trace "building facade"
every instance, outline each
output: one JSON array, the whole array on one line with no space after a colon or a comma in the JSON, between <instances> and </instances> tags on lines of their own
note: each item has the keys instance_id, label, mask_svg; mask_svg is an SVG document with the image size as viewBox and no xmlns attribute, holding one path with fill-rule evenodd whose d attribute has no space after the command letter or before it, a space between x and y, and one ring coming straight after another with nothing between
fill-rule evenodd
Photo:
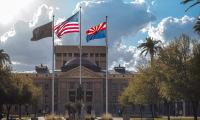
<instances>
[{"instance_id":1,"label":"building facade","mask_svg":"<svg viewBox=\"0 0 200 120\"><path fill-rule=\"evenodd\" d=\"M106 67L106 46L83 46L82 51L82 65L81 69L82 73L82 90L84 107L85 111L93 110L97 116L105 113L106 91L106 75L105 71ZM55 102L55 106L54 106L56 114L63 114L66 112L65 105L70 102L75 103L77 100L77 90L80 84L80 61L79 46L55 46L55 69L56 67L55 76L55 89L54 87L55 94L54 98ZM108 112L114 114L112 115L117 115L122 107L119 105L118 98L123 91L128 85L130 81L134 78L134 73L125 69L126 68L119 65L118 67L114 67L113 70L109 70L108 75ZM48 70L47 66L39 65L41 66L36 66L36 73L21 73L25 74L33 79L33 83L41 89L41 97L39 101L37 113L51 113L52 93L52 74ZM184 115L185 116L192 116L192 107L191 102L180 101L170 104L170 114L176 116ZM160 103L156 109L158 115L168 115L167 105L164 103ZM140 110L139 105L133 105L128 107L127 111L133 115L140 116ZM31 107L23 106L22 110L23 114L29 113L33 113L33 109ZM143 114L148 116L151 114L149 105L143 106ZM12 111L16 113L18 109L15 107Z\"/></svg>"},{"instance_id":2,"label":"building facade","mask_svg":"<svg viewBox=\"0 0 200 120\"><path fill-rule=\"evenodd\" d=\"M90 109L96 112L95 114L99 115L105 112L105 101L106 93L105 89L106 78L105 74L106 64L106 46L83 46L82 53L82 78L83 98L84 108L86 111ZM61 114L65 113L65 105L69 102L76 102L77 90L79 86L80 82L80 61L79 46L55 46L55 66L56 70L55 75L55 94L54 98L55 102L55 113ZM125 70L125 68L119 66L109 71L108 80L108 91L109 93L108 98L109 112L113 112L117 111L119 103L118 101L118 97L121 93L125 87L127 87L130 80L132 79L133 75L131 72ZM26 74L32 78L35 85L41 88L42 94L41 100L39 102L39 108L38 108L40 112L51 113L52 91L52 74L45 70L41 70L40 67L44 69L44 66L37 66L36 73Z\"/></svg>"}]
</instances>

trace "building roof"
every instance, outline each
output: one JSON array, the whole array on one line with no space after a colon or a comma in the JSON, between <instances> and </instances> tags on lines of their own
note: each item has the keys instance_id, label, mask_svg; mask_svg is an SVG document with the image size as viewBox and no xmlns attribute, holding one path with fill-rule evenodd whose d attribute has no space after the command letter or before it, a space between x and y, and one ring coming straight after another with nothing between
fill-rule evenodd
<instances>
[{"instance_id":1,"label":"building roof","mask_svg":"<svg viewBox=\"0 0 200 120\"><path fill-rule=\"evenodd\" d=\"M65 72L74 68L80 66L80 59L79 58L75 58L71 60L70 60L64 64L61 68L61 71L64 72ZM82 62L81 65L96 72L100 72L101 68L99 67L94 63L93 63L90 61L86 59L82 58L81 61Z\"/></svg>"},{"instance_id":2,"label":"building roof","mask_svg":"<svg viewBox=\"0 0 200 120\"><path fill-rule=\"evenodd\" d=\"M115 74L122 74L129 75L133 74L133 72L125 70L127 71L123 72L119 72L115 70L109 70L109 74L112 74L110 75Z\"/></svg>"}]
</instances>

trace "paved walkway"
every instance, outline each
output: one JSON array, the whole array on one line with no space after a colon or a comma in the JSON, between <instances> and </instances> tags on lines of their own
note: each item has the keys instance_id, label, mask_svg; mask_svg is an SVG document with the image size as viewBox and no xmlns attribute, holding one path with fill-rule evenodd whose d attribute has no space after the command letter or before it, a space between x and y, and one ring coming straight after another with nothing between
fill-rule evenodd
<instances>
[{"instance_id":1,"label":"paved walkway","mask_svg":"<svg viewBox=\"0 0 200 120\"><path fill-rule=\"evenodd\" d=\"M114 117L114 120L123 120L123 119L118 117Z\"/></svg>"},{"instance_id":2,"label":"paved walkway","mask_svg":"<svg viewBox=\"0 0 200 120\"><path fill-rule=\"evenodd\" d=\"M44 117L38 117L38 120L45 120Z\"/></svg>"},{"instance_id":3,"label":"paved walkway","mask_svg":"<svg viewBox=\"0 0 200 120\"><path fill-rule=\"evenodd\" d=\"M114 117L113 120L124 120L120 117ZM99 117L98 116L96 120L99 120L101 118Z\"/></svg>"},{"instance_id":4,"label":"paved walkway","mask_svg":"<svg viewBox=\"0 0 200 120\"><path fill-rule=\"evenodd\" d=\"M123 119L118 117L114 117L114 119L112 120L123 120ZM38 117L38 120L45 120L44 117ZM99 120L100 118L99 117L95 120Z\"/></svg>"}]
</instances>

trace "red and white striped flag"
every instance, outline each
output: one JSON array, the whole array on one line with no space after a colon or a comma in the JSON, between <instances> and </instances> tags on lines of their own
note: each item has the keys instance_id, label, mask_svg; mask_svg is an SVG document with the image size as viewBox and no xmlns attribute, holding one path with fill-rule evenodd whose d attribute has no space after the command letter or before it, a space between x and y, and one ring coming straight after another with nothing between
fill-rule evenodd
<instances>
[{"instance_id":1,"label":"red and white striped flag","mask_svg":"<svg viewBox=\"0 0 200 120\"><path fill-rule=\"evenodd\" d=\"M79 24L78 20L79 16L79 12L78 12L63 22L55 26L54 27L54 31L56 34L58 38L60 38L65 34L79 32Z\"/></svg>"}]
</instances>

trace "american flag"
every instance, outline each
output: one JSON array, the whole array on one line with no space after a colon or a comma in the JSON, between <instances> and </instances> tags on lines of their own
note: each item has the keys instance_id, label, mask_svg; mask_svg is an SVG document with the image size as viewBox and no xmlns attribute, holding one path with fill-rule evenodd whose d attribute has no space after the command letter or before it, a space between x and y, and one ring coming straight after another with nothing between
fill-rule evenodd
<instances>
[{"instance_id":1,"label":"american flag","mask_svg":"<svg viewBox=\"0 0 200 120\"><path fill-rule=\"evenodd\" d=\"M58 38L62 38L60 37L63 36L65 34L77 32L79 32L79 25L78 20L79 16L79 12L78 12L63 22L55 26L54 25L54 30Z\"/></svg>"}]
</instances>

